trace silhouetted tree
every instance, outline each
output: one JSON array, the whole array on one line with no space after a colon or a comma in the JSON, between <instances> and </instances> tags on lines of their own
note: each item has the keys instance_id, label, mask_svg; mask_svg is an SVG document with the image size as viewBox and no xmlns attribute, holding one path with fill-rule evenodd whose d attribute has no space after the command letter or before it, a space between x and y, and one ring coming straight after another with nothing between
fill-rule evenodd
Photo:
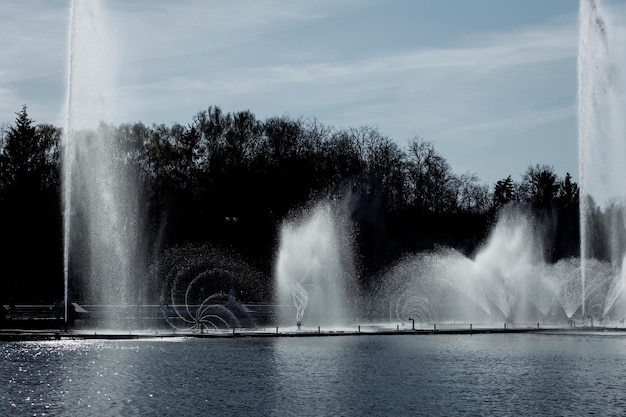
<instances>
[{"instance_id":1,"label":"silhouetted tree","mask_svg":"<svg viewBox=\"0 0 626 417\"><path fill-rule=\"evenodd\" d=\"M412 199L412 205L426 211L436 213L440 213L445 211L455 204L456 199L453 191L450 186L450 182L453 178L453 174L447 161L441 155L437 153L432 142L429 142L416 138L409 142L407 167L408 173L408 183Z\"/></svg>"},{"instance_id":2,"label":"silhouetted tree","mask_svg":"<svg viewBox=\"0 0 626 417\"><path fill-rule=\"evenodd\" d=\"M490 207L490 196L487 184L481 184L476 174L468 173L456 176L451 182L452 189L456 191L456 203L457 201L456 211L460 213L476 214L478 215L487 213Z\"/></svg>"},{"instance_id":3,"label":"silhouetted tree","mask_svg":"<svg viewBox=\"0 0 626 417\"><path fill-rule=\"evenodd\" d=\"M559 183L557 175L551 166L538 164L534 166L529 166L523 177L519 192L524 199L529 201L537 207L546 209L550 208L557 196L559 188Z\"/></svg>"},{"instance_id":4,"label":"silhouetted tree","mask_svg":"<svg viewBox=\"0 0 626 417\"><path fill-rule=\"evenodd\" d=\"M28 115L26 106L23 106L14 123L7 129L0 155L0 217L3 223L0 251L3 255L2 289L5 294L0 297L7 297L6 292L12 292L11 296L29 300L53 297L60 294L61 286L57 286L61 281L60 270L62 265L60 257L61 249L61 220L58 165L60 130L48 124L36 125Z\"/></svg>"},{"instance_id":5,"label":"silhouetted tree","mask_svg":"<svg viewBox=\"0 0 626 417\"><path fill-rule=\"evenodd\" d=\"M356 246L363 276L371 277L404 254L447 244L469 254L477 248L489 230L490 222L501 207L512 202L528 203L536 218L544 222L551 259L577 255L579 239L578 187L569 174L561 181L549 165L531 165L518 184L509 176L495 183L493 193L472 173L455 174L449 164L431 142L414 137L405 149L374 127L337 129L326 126L314 119L292 119L288 115L260 120L248 110L228 114L215 105L206 110L197 113L190 124L154 125L149 127L139 123L104 127L115 144L118 167L126 172L137 172L146 203L148 239L147 248L164 249L179 245L211 243L241 254L252 264L271 275L280 225L286 216L317 198L351 195L350 213L355 224ZM20 259L18 254L29 253L49 256L46 262L62 266L60 192L58 173L60 130L50 125L37 125L28 117L25 106L13 125L0 126L0 213L5 224L2 248L9 258ZM588 220L591 235L602 235L605 213L598 208ZM10 268L5 282L23 274L16 260ZM38 283L46 281L39 274L44 262L27 273ZM594 250L605 257L607 249L600 243ZM32 236L45 236L34 246Z\"/></svg>"},{"instance_id":6,"label":"silhouetted tree","mask_svg":"<svg viewBox=\"0 0 626 417\"><path fill-rule=\"evenodd\" d=\"M577 184L572 180L570 173L566 173L565 178L559 183L558 188L558 193L557 197L560 207L566 208L572 205L578 206L579 200L579 188Z\"/></svg>"},{"instance_id":7,"label":"silhouetted tree","mask_svg":"<svg viewBox=\"0 0 626 417\"><path fill-rule=\"evenodd\" d=\"M510 175L507 178L497 181L494 187L493 198L493 204L496 209L499 209L509 203L515 201L516 197L515 184Z\"/></svg>"},{"instance_id":8,"label":"silhouetted tree","mask_svg":"<svg viewBox=\"0 0 626 417\"><path fill-rule=\"evenodd\" d=\"M329 133L328 137L321 145L321 157L318 163L322 168L322 172L326 182L331 189L340 190L356 191L357 186L360 180L360 176L363 169L363 163L358 145L348 130L339 130Z\"/></svg>"},{"instance_id":9,"label":"silhouetted tree","mask_svg":"<svg viewBox=\"0 0 626 417\"><path fill-rule=\"evenodd\" d=\"M380 133L377 129L369 127L363 127L358 129L353 129L349 132L354 138L355 143L360 152L361 166L361 193L375 199L380 199L383 205L381 208L388 211L393 211L401 208L405 185L404 178L404 156L396 144L387 137Z\"/></svg>"}]
</instances>

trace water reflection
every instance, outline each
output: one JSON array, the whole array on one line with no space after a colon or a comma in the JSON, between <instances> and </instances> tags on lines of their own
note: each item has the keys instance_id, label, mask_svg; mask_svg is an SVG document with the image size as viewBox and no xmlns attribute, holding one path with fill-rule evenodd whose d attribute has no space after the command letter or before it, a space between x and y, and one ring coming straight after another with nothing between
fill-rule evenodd
<instances>
[{"instance_id":1,"label":"water reflection","mask_svg":"<svg viewBox=\"0 0 626 417\"><path fill-rule=\"evenodd\" d=\"M622 362L626 341L623 336L591 335L566 336L485 334L477 335L310 337L294 338L177 339L177 341L91 341L3 343L0 347L3 358L0 376L6 382L0 390L0 414L109 416L128 415L323 415L560 415L591 413L606 415L620 415L626 412L626 401L623 395L625 368Z\"/></svg>"}]
</instances>

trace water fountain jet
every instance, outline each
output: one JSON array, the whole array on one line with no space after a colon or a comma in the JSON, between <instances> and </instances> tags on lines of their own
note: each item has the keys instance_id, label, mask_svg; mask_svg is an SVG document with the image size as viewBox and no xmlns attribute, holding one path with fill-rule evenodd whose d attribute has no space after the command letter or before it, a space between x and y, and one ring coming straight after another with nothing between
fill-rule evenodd
<instances>
[{"instance_id":1,"label":"water fountain jet","mask_svg":"<svg viewBox=\"0 0 626 417\"><path fill-rule=\"evenodd\" d=\"M626 159L626 118L623 113L626 106L623 76L623 62L626 57L622 25L615 20L615 15L599 0L581 0L579 12L578 94L580 174L580 216L582 317L586 316L592 307L598 308L598 304L589 305L594 289L594 277L589 275L589 264L600 261L607 262L614 271L613 279L602 303L602 314L606 315L619 304L624 304L624 266L626 243L625 211L626 189L623 184L624 170L623 166Z\"/></svg>"},{"instance_id":2,"label":"water fountain jet","mask_svg":"<svg viewBox=\"0 0 626 417\"><path fill-rule=\"evenodd\" d=\"M142 275L142 232L141 228L142 208L136 175L127 163L113 128L104 123L112 117L116 80L115 54L111 47L115 42L107 28L106 15L99 1L72 0L70 9L67 87L64 134L63 169L65 318L67 324L72 294L80 293L81 300L99 304L135 304L141 299L136 282Z\"/></svg>"},{"instance_id":3,"label":"water fountain jet","mask_svg":"<svg viewBox=\"0 0 626 417\"><path fill-rule=\"evenodd\" d=\"M297 327L301 328L305 320L312 325L322 324L334 326L346 324L350 317L349 299L354 273L349 231L341 208L328 202L321 202L311 209L307 210L297 218L284 222L281 229L280 245L276 266L276 298L279 305L295 306L295 320ZM292 313L284 313L282 320L293 323Z\"/></svg>"}]
</instances>

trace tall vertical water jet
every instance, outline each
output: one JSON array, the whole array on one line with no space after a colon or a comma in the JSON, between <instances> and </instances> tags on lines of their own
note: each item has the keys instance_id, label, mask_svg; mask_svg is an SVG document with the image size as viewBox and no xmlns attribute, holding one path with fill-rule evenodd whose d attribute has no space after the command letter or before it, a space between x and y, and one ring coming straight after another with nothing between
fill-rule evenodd
<instances>
[{"instance_id":1,"label":"tall vertical water jet","mask_svg":"<svg viewBox=\"0 0 626 417\"><path fill-rule=\"evenodd\" d=\"M141 239L139 194L136 179L115 128L104 123L110 122L114 104L116 59L111 47L114 43L107 28L105 13L98 0L74 0L71 2L68 47L68 68L63 160L64 214L64 265L67 319L70 294L79 295L83 302L99 304L134 304L138 301L134 278L139 275L141 267Z\"/></svg>"},{"instance_id":2,"label":"tall vertical water jet","mask_svg":"<svg viewBox=\"0 0 626 417\"><path fill-rule=\"evenodd\" d=\"M604 314L608 312L622 295L624 266L624 251L626 247L624 204L626 200L626 187L624 180L626 157L626 120L623 76L624 42L620 37L620 27L612 20L612 16L599 0L581 0L579 14L578 93L580 176L580 217L582 306L582 316L586 315L589 308L587 303L590 293L587 263L593 259L604 260L619 272L615 275L613 284L604 304Z\"/></svg>"},{"instance_id":3,"label":"tall vertical water jet","mask_svg":"<svg viewBox=\"0 0 626 417\"><path fill-rule=\"evenodd\" d=\"M334 326L346 324L350 318L349 296L354 269L349 239L350 234L342 220L339 209L328 203L321 203L294 220L284 222L281 229L280 244L276 267L276 298L280 305L294 305L296 314L289 312L281 317L282 321L290 322L294 324L312 326L320 325L327 326Z\"/></svg>"}]
</instances>

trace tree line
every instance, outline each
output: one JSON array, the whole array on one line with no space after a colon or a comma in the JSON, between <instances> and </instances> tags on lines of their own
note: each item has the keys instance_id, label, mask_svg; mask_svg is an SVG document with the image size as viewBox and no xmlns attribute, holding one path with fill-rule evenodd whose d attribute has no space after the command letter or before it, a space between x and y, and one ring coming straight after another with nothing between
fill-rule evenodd
<instances>
[{"instance_id":1,"label":"tree line","mask_svg":"<svg viewBox=\"0 0 626 417\"><path fill-rule=\"evenodd\" d=\"M249 111L226 113L215 105L197 113L189 124L142 124L102 125L96 129L106 129L119 158L137 174L146 213L145 226L148 242L154 253L180 245L209 243L237 252L261 272L271 275L282 220L319 198L340 199L350 195L350 210L355 229L355 246L362 279L365 284L404 253L431 249L438 245L451 246L470 256L484 240L502 207L512 204L523 205L541 220L548 244L546 258L554 260L579 254L579 220L578 187L568 172L561 179L549 165L531 165L517 182L509 175L490 187L472 173L457 174L431 142L415 137L404 148L374 127L336 129L312 119L277 116L261 120ZM24 105L12 124L0 127L0 217L2 221L2 293L26 301L49 301L62 295L63 217L60 179L63 129L31 119Z\"/></svg>"}]
</instances>

